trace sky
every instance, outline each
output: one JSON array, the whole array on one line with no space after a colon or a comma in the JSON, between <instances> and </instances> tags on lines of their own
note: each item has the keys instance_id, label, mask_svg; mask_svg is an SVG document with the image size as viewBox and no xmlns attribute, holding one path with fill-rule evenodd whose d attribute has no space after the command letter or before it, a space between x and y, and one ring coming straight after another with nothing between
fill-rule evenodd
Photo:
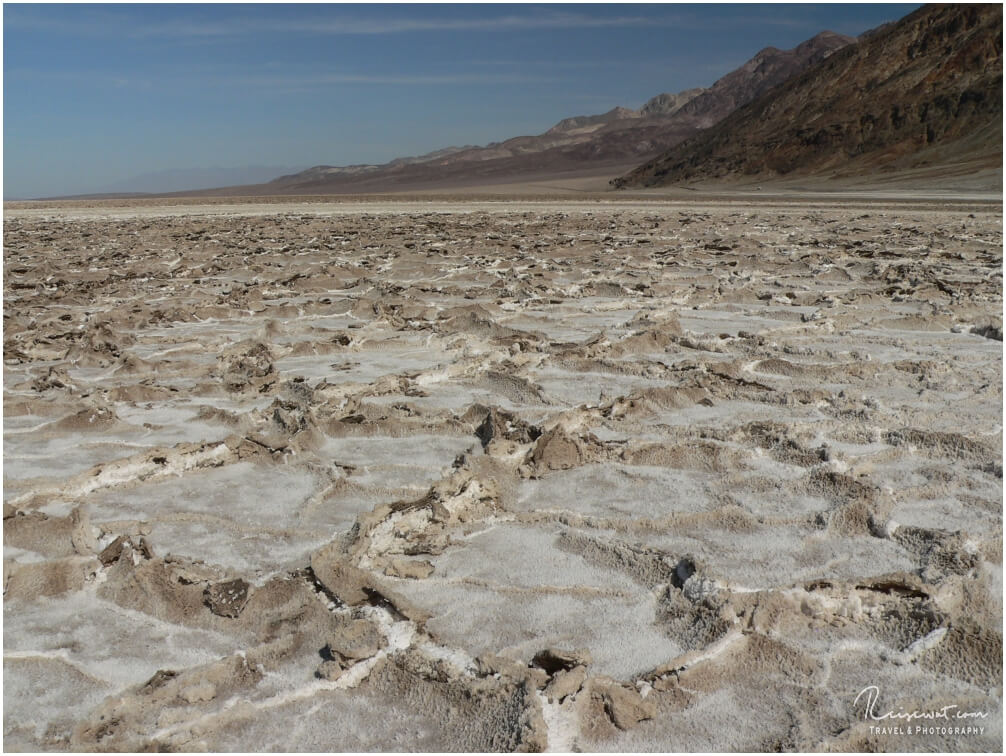
<instances>
[{"instance_id":1,"label":"sky","mask_svg":"<svg viewBox=\"0 0 1006 756\"><path fill-rule=\"evenodd\" d=\"M191 180L209 187L215 177L263 175L259 180L315 165L377 163L455 145L480 144L543 132L564 117L605 112L616 105L637 108L655 94L709 85L767 46L789 49L824 29L854 35L909 14L919 4L699 5L675 4L302 4L73 5L7 3L3 9L3 196L21 198L119 190L141 185Z\"/></svg>"}]
</instances>

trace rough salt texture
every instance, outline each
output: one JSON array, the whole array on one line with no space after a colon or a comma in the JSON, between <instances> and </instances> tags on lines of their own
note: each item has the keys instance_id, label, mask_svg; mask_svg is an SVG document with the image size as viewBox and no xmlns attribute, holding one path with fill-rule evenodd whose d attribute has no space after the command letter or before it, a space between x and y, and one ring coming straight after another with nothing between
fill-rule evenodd
<instances>
[{"instance_id":1,"label":"rough salt texture","mask_svg":"<svg viewBox=\"0 0 1006 756\"><path fill-rule=\"evenodd\" d=\"M7 210L4 229L4 747L9 750L772 750L1001 751L1002 743L1002 217L1000 205L939 203L763 202L449 203L62 206ZM888 735L868 714L951 711L935 730Z\"/></svg>"}]
</instances>

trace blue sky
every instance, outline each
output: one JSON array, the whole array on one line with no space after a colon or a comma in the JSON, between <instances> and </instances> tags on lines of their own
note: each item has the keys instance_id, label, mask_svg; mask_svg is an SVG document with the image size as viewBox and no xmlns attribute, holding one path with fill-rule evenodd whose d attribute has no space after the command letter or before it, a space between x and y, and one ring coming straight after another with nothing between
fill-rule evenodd
<instances>
[{"instance_id":1,"label":"blue sky","mask_svg":"<svg viewBox=\"0 0 1006 756\"><path fill-rule=\"evenodd\" d=\"M544 131L563 117L603 112L617 105L636 107L655 94L709 85L766 46L790 48L824 29L853 35L908 14L919 5L759 5L461 5L233 5L4 5L4 196L10 198L99 191L141 174L206 167L335 165L378 162L458 144L481 144Z\"/></svg>"}]
</instances>

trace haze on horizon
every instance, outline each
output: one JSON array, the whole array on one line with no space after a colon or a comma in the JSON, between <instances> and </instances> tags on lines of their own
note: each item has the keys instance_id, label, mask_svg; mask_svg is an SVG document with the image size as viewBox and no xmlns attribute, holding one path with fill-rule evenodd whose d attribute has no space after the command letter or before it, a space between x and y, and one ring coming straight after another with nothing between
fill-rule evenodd
<instances>
[{"instance_id":1,"label":"haze on horizon","mask_svg":"<svg viewBox=\"0 0 1006 756\"><path fill-rule=\"evenodd\" d=\"M767 46L789 49L824 29L853 36L908 14L917 4L820 5L24 5L4 5L4 197L8 199L115 191L166 191L262 181L316 164L380 163L453 145L481 144L544 131L564 117L604 112L617 105L635 108L657 93L707 86Z\"/></svg>"}]
</instances>

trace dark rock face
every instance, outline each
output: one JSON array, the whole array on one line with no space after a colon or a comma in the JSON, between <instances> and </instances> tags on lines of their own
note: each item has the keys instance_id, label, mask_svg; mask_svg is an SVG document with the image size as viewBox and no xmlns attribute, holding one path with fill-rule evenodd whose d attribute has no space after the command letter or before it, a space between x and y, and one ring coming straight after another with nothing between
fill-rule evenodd
<instances>
[{"instance_id":1,"label":"dark rock face","mask_svg":"<svg viewBox=\"0 0 1006 756\"><path fill-rule=\"evenodd\" d=\"M681 181L750 175L806 174L863 175L882 169L909 168L944 163L984 162L991 166L1001 164L1002 120L1002 7L990 5L926 6L896 23L864 36L863 41L832 54L792 80L735 112L716 126L679 145L614 182L618 187L667 185Z\"/></svg>"}]
</instances>

